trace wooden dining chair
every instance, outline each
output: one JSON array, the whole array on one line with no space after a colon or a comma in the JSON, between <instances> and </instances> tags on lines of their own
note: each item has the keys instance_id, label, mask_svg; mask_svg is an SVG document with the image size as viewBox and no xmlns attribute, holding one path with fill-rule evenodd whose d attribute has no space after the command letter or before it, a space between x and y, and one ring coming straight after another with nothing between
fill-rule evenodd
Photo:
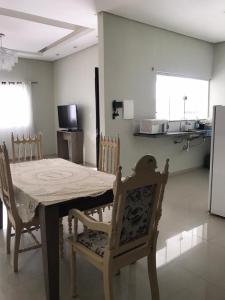
<instances>
[{"instance_id":1,"label":"wooden dining chair","mask_svg":"<svg viewBox=\"0 0 225 300\"><path fill-rule=\"evenodd\" d=\"M118 136L117 138L103 137L101 133L99 145L99 153L98 170L104 172L112 174L116 174L117 170L119 166L120 158L120 140Z\"/></svg>"},{"instance_id":2,"label":"wooden dining chair","mask_svg":"<svg viewBox=\"0 0 225 300\"><path fill-rule=\"evenodd\" d=\"M18 208L15 201L14 193L11 174L8 153L6 146L3 143L2 147L0 144L0 176L2 199L7 210L7 241L6 245L8 255L10 252L11 237L15 235L15 244L14 249L13 264L14 272L18 272L18 255L23 252L41 247L41 245L33 233L34 230L38 230L40 226L39 219L36 215L31 221L27 222L23 222L18 212ZM35 245L26 248L20 249L20 241L22 233L27 233L31 235L31 236L35 242ZM13 227L15 233L11 233Z\"/></svg>"},{"instance_id":3,"label":"wooden dining chair","mask_svg":"<svg viewBox=\"0 0 225 300\"><path fill-rule=\"evenodd\" d=\"M42 143L42 135L43 134L39 133L33 136L29 135L28 137L25 137L23 133L22 138L17 135L15 138L13 133L11 133L12 153L12 159L13 163L18 162L29 160L34 160L34 159L38 160L43 158Z\"/></svg>"},{"instance_id":4,"label":"wooden dining chair","mask_svg":"<svg viewBox=\"0 0 225 300\"><path fill-rule=\"evenodd\" d=\"M76 254L78 253L82 255L91 263L96 267L103 272L104 290L105 300L113 300L112 284L113 274L117 273L120 268L132 263L146 256L148 264L148 271L151 289L152 300L159 300L159 292L156 265L156 247L158 235L158 223L161 216L163 196L168 177L169 160L167 160L163 173L156 172L156 161L154 157L149 155L145 155L137 162L133 175L123 180L121 178L121 166L118 170L113 190L114 194L114 201L111 224L97 221L76 209L71 210L70 213L74 219L74 234L69 240L71 247L71 264L72 286L72 295L76 296L77 292L76 285ZM78 235L77 229L79 220L88 229Z\"/></svg>"},{"instance_id":5,"label":"wooden dining chair","mask_svg":"<svg viewBox=\"0 0 225 300\"><path fill-rule=\"evenodd\" d=\"M43 159L42 138L42 133L35 134L34 136L28 135L26 138L24 134L23 133L22 137L16 136L15 138L13 133L11 133L12 153L12 162L15 163L32 160L38 160ZM64 255L64 238L63 221L61 217L59 224L60 236L60 255L62 259Z\"/></svg>"},{"instance_id":6,"label":"wooden dining chair","mask_svg":"<svg viewBox=\"0 0 225 300\"><path fill-rule=\"evenodd\" d=\"M115 138L108 137L104 136L101 133L100 137L99 146L99 156L97 169L100 171L111 174L116 174L117 171L119 166L120 158L120 141L119 137ZM112 208L112 204L108 204L100 207L98 207L85 211L85 214L93 216L95 214L97 214L99 221L103 221L103 213L106 208ZM71 235L72 231L72 218L68 216L68 224L69 232Z\"/></svg>"},{"instance_id":7,"label":"wooden dining chair","mask_svg":"<svg viewBox=\"0 0 225 300\"><path fill-rule=\"evenodd\" d=\"M120 161L120 141L119 137L116 138L106 137L101 134L100 138L99 147L99 155L98 166L98 170L106 173L113 174L115 175L118 169ZM90 210L88 214L94 215L92 214L97 213L99 217L99 221L103 221L103 211L104 211L106 207L111 208L113 206L111 205L108 205Z\"/></svg>"}]
</instances>

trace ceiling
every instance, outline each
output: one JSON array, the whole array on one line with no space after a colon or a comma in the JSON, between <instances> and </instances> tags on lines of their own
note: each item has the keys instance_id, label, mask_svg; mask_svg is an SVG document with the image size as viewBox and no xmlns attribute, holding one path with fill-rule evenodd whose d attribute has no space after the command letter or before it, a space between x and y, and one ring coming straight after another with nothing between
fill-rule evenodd
<instances>
[{"instance_id":1,"label":"ceiling","mask_svg":"<svg viewBox=\"0 0 225 300\"><path fill-rule=\"evenodd\" d=\"M225 41L225 2L220 0L109 0L40 0L36 1L26 0L0 0L0 31L6 35L3 41L3 46L18 51L21 57L28 57L45 60L55 60L93 45L98 42L97 31L97 13L101 11L105 11L152 25L206 41L216 43Z\"/></svg>"}]
</instances>

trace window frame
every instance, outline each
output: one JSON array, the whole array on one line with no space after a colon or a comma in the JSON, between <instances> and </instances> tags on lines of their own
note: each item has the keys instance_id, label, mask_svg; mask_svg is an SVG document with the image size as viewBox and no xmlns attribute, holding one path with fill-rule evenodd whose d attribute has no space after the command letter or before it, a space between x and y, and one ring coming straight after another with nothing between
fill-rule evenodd
<instances>
[{"instance_id":1,"label":"window frame","mask_svg":"<svg viewBox=\"0 0 225 300\"><path fill-rule=\"evenodd\" d=\"M156 112L157 104L157 76L159 75L171 77L175 77L182 78L198 80L207 81L208 83L208 89L207 106L207 114L206 118L203 119L201 118L197 120L204 120L209 118L210 114L210 87L211 79L205 79L198 77L194 77L183 75L178 74L176 73L172 73L160 71L157 71L155 81L155 119L161 120L158 118L157 117L157 110ZM196 121L196 119L186 119L182 118L180 119L168 119L168 121L188 121L186 120L192 121Z\"/></svg>"}]
</instances>

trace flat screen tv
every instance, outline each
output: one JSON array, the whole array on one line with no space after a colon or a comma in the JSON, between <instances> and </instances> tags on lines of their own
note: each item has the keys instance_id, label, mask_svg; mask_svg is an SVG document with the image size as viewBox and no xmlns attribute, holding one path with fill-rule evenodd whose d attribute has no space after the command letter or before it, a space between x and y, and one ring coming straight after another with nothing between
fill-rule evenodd
<instances>
[{"instance_id":1,"label":"flat screen tv","mask_svg":"<svg viewBox=\"0 0 225 300\"><path fill-rule=\"evenodd\" d=\"M72 105L59 105L58 108L58 114L59 126L60 128L64 128L70 130L76 130L78 129L77 110L77 106L74 104L70 104Z\"/></svg>"}]
</instances>

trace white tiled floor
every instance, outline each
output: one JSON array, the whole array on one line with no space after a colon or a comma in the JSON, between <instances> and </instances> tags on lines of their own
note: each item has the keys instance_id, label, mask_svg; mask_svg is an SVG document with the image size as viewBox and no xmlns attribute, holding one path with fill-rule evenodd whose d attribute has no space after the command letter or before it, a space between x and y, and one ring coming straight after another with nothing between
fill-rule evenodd
<instances>
[{"instance_id":1,"label":"white tiled floor","mask_svg":"<svg viewBox=\"0 0 225 300\"><path fill-rule=\"evenodd\" d=\"M161 300L214 300L225 299L225 219L208 215L207 209L208 193L208 172L204 170L198 170L182 175L170 177L165 194L163 208L163 214L160 224L160 233L158 243L157 261ZM5 234L1 231L0 236L0 300L45 300L45 295L42 268L41 254L40 250L22 254L19 261L20 271L17 275L13 273L10 263L10 256L5 255ZM135 264L122 269L120 276L114 276L114 300L140 300L151 299L146 263L146 259L142 259ZM78 259L78 269L79 275L78 284L79 300L104 300L101 273L82 258ZM69 256L67 252L65 257L61 264L61 300L71 300L70 293ZM29 242L25 237L24 242Z\"/></svg>"}]
</instances>

